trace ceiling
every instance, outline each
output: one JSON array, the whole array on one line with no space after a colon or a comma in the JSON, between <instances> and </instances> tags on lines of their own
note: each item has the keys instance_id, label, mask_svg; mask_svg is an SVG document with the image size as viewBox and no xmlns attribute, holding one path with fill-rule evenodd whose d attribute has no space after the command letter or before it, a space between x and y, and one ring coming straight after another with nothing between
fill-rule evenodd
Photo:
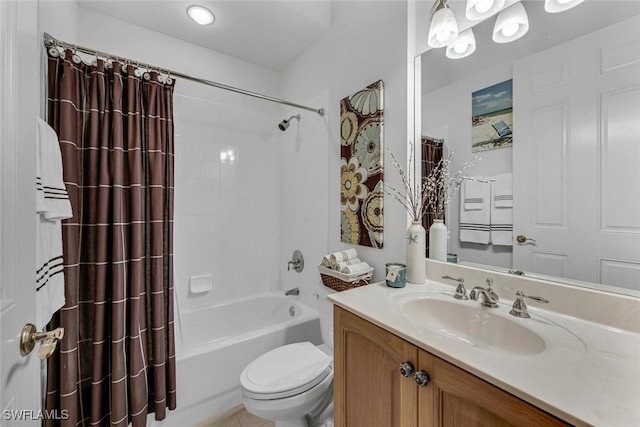
<instances>
[{"instance_id":1,"label":"ceiling","mask_svg":"<svg viewBox=\"0 0 640 427\"><path fill-rule=\"evenodd\" d=\"M127 0L77 0L81 8L105 15L219 52L277 71L285 70L297 57L314 43L331 27L331 0ZM213 12L216 18L214 23L208 26L200 26L194 23L187 17L186 8L193 4L204 6Z\"/></svg>"}]
</instances>

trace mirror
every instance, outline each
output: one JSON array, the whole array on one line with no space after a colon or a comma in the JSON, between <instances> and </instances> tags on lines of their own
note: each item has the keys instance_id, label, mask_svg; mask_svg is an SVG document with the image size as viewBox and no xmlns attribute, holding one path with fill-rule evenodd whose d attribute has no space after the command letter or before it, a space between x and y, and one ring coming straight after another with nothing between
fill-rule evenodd
<instances>
[{"instance_id":1,"label":"mirror","mask_svg":"<svg viewBox=\"0 0 640 427\"><path fill-rule=\"evenodd\" d=\"M421 79L416 111L417 134L445 140L445 152L455 149L452 175L476 155L481 158L467 175L490 178L503 173L513 173L513 247L459 241L460 195L453 196L448 208L446 222L450 232L449 251L458 255L458 262L504 271L521 270L528 275L640 297L640 125L634 123L640 115L640 2L633 0L587 0L572 9L559 13L545 13L543 0L522 1L529 19L529 31L519 40L503 44L492 42L492 31L497 14L475 25L464 19L465 0L449 0L448 4L457 18L461 31L473 26L477 47L473 54L463 59L447 59L444 48L426 50L416 61ZM508 80L513 80L513 146L472 153L472 93ZM430 1L416 9L418 46L426 46ZM517 234L533 239L522 244L515 242ZM590 156L580 158L580 151L588 145ZM600 77L605 83L588 80L593 76ZM545 246L553 240L559 240L558 246Z\"/></svg>"}]
</instances>

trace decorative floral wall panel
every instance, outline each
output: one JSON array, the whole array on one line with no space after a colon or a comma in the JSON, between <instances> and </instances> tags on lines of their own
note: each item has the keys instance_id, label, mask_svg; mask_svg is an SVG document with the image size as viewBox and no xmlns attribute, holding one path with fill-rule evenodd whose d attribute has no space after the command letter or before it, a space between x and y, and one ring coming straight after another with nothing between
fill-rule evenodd
<instances>
[{"instance_id":1,"label":"decorative floral wall panel","mask_svg":"<svg viewBox=\"0 0 640 427\"><path fill-rule=\"evenodd\" d=\"M341 100L340 104L341 136L340 196L341 200L341 242L379 248L383 248L383 80L380 80Z\"/></svg>"}]
</instances>

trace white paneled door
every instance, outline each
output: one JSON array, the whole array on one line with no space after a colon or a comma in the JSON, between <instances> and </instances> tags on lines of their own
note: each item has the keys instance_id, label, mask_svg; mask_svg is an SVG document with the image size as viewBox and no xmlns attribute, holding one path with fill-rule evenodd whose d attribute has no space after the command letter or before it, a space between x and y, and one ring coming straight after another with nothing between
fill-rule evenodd
<instances>
[{"instance_id":1,"label":"white paneled door","mask_svg":"<svg viewBox=\"0 0 640 427\"><path fill-rule=\"evenodd\" d=\"M20 357L18 339L24 323L33 323L35 319L35 118L38 108L39 69L38 64L37 1L0 0L0 382L0 425L27 427L40 425L43 415L41 411L40 363L36 351L27 357Z\"/></svg>"},{"instance_id":2,"label":"white paneled door","mask_svg":"<svg viewBox=\"0 0 640 427\"><path fill-rule=\"evenodd\" d=\"M521 243L514 240L513 267L522 270L636 289L640 289L640 30L640 17L636 17L527 58L514 64L514 237L520 235L527 239Z\"/></svg>"}]
</instances>

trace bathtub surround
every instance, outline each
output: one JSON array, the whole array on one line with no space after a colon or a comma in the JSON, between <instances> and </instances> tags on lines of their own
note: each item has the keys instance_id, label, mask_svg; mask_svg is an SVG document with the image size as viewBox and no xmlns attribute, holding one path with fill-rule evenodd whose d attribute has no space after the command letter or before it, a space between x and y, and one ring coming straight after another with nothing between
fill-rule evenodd
<instances>
[{"instance_id":1,"label":"bathtub surround","mask_svg":"<svg viewBox=\"0 0 640 427\"><path fill-rule=\"evenodd\" d=\"M64 327L66 331L59 350L48 361L46 410L67 411L70 423L80 425L102 423L107 418L112 426L147 426L147 413L154 413L157 420L165 419L167 410L176 408L175 344L173 324L173 196L174 188L173 147L173 83L160 78L153 70L145 80L132 66L114 62L110 69L99 59L95 67L75 60L73 52L67 50L64 55L50 55L48 59L48 121L59 136L64 178L74 217L63 222L63 243L66 304L49 325L49 329Z\"/></svg>"}]
</instances>

